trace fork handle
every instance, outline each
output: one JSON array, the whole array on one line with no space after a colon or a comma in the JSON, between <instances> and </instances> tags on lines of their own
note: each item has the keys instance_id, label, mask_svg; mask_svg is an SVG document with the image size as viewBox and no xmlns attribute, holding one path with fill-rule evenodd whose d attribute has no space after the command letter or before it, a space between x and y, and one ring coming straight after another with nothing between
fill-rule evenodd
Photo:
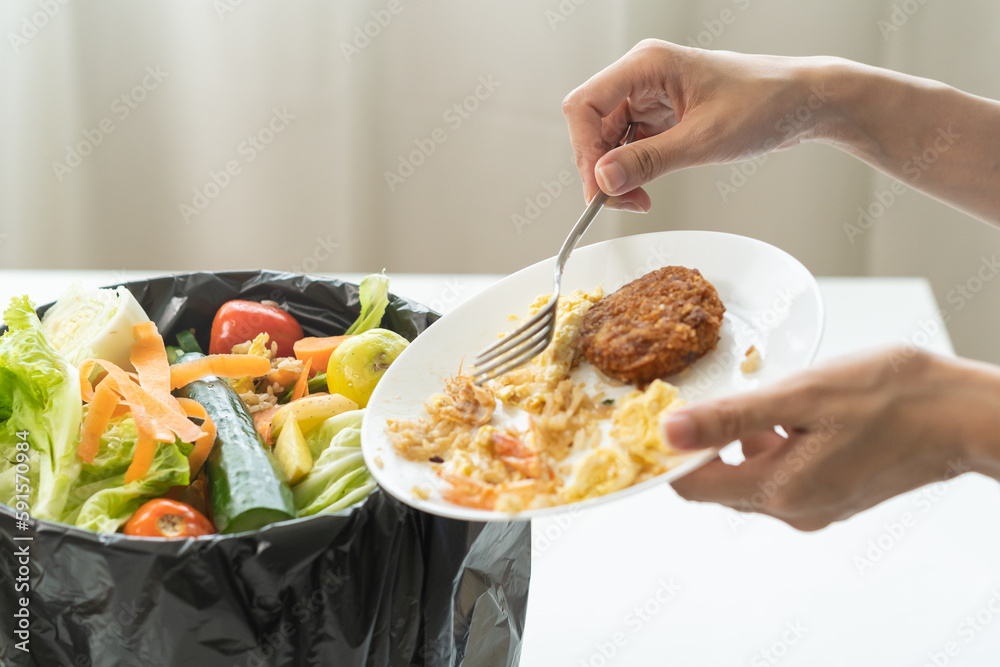
<instances>
[{"instance_id":1,"label":"fork handle","mask_svg":"<svg viewBox=\"0 0 1000 667\"><path fill-rule=\"evenodd\" d=\"M565 240L557 257L554 276L557 291L563 270L571 252L573 251L609 198L609 195L599 188L597 193L574 226ZM638 127L638 123L630 122L627 127L621 145L627 144L634 140Z\"/></svg>"}]
</instances>

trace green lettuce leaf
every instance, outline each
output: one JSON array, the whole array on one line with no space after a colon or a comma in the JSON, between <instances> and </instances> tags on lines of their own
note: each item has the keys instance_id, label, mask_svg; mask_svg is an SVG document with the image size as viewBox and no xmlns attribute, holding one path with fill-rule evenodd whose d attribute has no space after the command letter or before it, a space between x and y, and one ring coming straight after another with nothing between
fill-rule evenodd
<instances>
[{"instance_id":1,"label":"green lettuce leaf","mask_svg":"<svg viewBox=\"0 0 1000 667\"><path fill-rule=\"evenodd\" d=\"M153 498L161 496L175 485L188 485L190 468L186 455L192 446L186 443L159 443L149 471L143 478L126 485L124 481L125 473L131 462L137 438L134 420L130 415L112 421L102 437L98 452L92 464L84 463L76 485L71 489L63 521L93 531L110 533L118 530L142 504Z\"/></svg>"},{"instance_id":2,"label":"green lettuce leaf","mask_svg":"<svg viewBox=\"0 0 1000 667\"><path fill-rule=\"evenodd\" d=\"M359 296L361 311L357 320L347 329L346 334L358 334L379 327L389 301L388 296L389 280L385 273L368 275L361 282L359 288Z\"/></svg>"},{"instance_id":3,"label":"green lettuce leaf","mask_svg":"<svg viewBox=\"0 0 1000 667\"><path fill-rule=\"evenodd\" d=\"M80 474L81 463L76 453L82 419L82 405L77 371L47 342L31 301L26 297L13 298L3 317L9 330L0 337L0 495L0 501L10 505L14 503L15 462L20 433L25 434L31 451L29 470L31 515L35 518L57 521L61 518L70 488Z\"/></svg>"},{"instance_id":4,"label":"green lettuce leaf","mask_svg":"<svg viewBox=\"0 0 1000 667\"><path fill-rule=\"evenodd\" d=\"M356 410L332 417L308 434L307 440L315 459L313 469L291 488L298 516L302 517L322 512L331 513L347 508L363 499L374 490L376 484L365 466L361 448L361 421L365 410Z\"/></svg>"},{"instance_id":5,"label":"green lettuce leaf","mask_svg":"<svg viewBox=\"0 0 1000 667\"><path fill-rule=\"evenodd\" d=\"M23 496L25 491L34 491L38 485L39 456L36 450L32 449L28 453L28 473L25 480L23 473L19 477L17 467L14 465L15 461L6 459L9 455L5 453L0 463L0 502L15 508L17 499L17 491L20 490ZM28 499L30 505L34 500L35 494L31 493ZM0 442L0 449L7 451L6 445ZM4 381L0 377L0 384ZM0 436L1 442L4 436Z\"/></svg>"}]
</instances>

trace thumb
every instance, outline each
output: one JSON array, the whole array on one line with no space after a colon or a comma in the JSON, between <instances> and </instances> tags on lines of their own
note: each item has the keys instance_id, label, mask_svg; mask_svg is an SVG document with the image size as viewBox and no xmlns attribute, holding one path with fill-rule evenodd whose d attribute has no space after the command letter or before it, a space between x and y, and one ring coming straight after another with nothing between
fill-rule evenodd
<instances>
[{"instance_id":1,"label":"thumb","mask_svg":"<svg viewBox=\"0 0 1000 667\"><path fill-rule=\"evenodd\" d=\"M693 143L690 139L690 132L684 124L680 124L659 134L639 140L612 150L607 153L598 160L595 166L595 177L600 188L609 195L621 195L640 187L662 175L690 165L692 161Z\"/></svg>"},{"instance_id":2,"label":"thumb","mask_svg":"<svg viewBox=\"0 0 1000 667\"><path fill-rule=\"evenodd\" d=\"M668 445L679 450L703 449L710 447L722 447L734 441L771 431L775 425L794 422L801 419L802 415L795 414L794 401L782 400L765 390L750 393L685 407L668 412L661 422L662 434Z\"/></svg>"}]
</instances>

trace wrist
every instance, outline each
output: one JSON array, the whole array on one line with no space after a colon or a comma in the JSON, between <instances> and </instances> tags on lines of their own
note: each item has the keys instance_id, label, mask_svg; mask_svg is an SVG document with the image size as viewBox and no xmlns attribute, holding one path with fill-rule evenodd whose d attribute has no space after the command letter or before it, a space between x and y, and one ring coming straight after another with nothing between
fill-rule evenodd
<instances>
[{"instance_id":1,"label":"wrist","mask_svg":"<svg viewBox=\"0 0 1000 667\"><path fill-rule=\"evenodd\" d=\"M882 76L885 71L836 57L814 57L803 59L800 85L816 98L822 96L823 102L818 111L810 140L829 144L856 156L877 159L884 153L877 138L879 128L884 124L879 116L895 106L890 78Z\"/></svg>"},{"instance_id":2,"label":"wrist","mask_svg":"<svg viewBox=\"0 0 1000 667\"><path fill-rule=\"evenodd\" d=\"M934 374L939 380L949 404L943 412L946 422L941 426L952 431L952 437L965 468L1000 480L1000 368L988 364L961 359L936 358L933 363L937 367Z\"/></svg>"}]
</instances>

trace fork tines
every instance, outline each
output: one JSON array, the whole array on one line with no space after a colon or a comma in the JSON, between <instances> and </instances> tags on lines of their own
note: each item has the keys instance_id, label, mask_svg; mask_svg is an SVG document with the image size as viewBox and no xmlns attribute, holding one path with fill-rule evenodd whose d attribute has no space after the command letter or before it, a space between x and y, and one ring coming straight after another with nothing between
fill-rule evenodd
<instances>
[{"instance_id":1,"label":"fork tines","mask_svg":"<svg viewBox=\"0 0 1000 667\"><path fill-rule=\"evenodd\" d=\"M554 299L542 309L520 325L517 329L481 351L474 361L476 368L473 378L477 385L497 377L522 365L542 352L553 338L555 326L555 301Z\"/></svg>"}]
</instances>

